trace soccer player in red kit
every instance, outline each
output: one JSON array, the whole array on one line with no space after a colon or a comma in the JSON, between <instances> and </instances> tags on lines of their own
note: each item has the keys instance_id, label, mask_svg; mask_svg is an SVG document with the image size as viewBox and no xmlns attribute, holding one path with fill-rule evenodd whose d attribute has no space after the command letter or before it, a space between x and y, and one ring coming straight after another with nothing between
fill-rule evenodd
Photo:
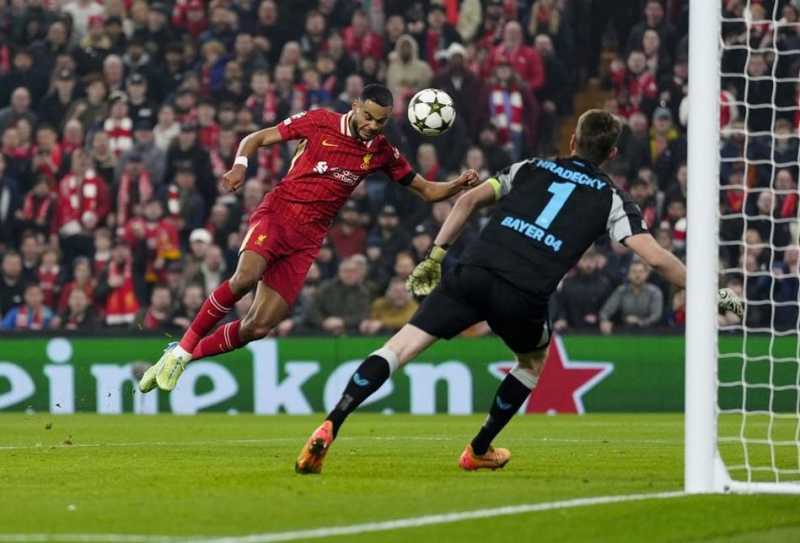
<instances>
[{"instance_id":1,"label":"soccer player in red kit","mask_svg":"<svg viewBox=\"0 0 800 543\"><path fill-rule=\"evenodd\" d=\"M232 191L243 185L249 158L261 147L293 139L300 140L286 176L264 199L250 218L249 227L241 246L238 264L234 274L211 294L180 341L168 345L159 361L146 371L139 384L140 391L145 392L157 387L172 391L188 362L236 349L251 341L264 337L283 319L302 288L308 270L315 258L336 214L354 189L367 175L379 170L384 171L392 181L405 185L429 202L446 199L478 182L477 172L469 170L450 182L430 182L414 172L408 162L381 134L392 113L393 101L391 92L383 85L368 85L346 115L320 109L299 113L274 126L249 134L240 144L232 169L223 175L224 184ZM254 301L245 317L210 331L233 307L235 302L257 285Z\"/></svg>"}]
</instances>

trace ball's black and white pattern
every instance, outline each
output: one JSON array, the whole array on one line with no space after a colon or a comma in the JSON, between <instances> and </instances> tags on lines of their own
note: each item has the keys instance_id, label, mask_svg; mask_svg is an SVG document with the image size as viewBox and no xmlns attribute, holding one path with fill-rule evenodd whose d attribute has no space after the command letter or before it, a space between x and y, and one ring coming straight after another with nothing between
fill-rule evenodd
<instances>
[{"instance_id":1,"label":"ball's black and white pattern","mask_svg":"<svg viewBox=\"0 0 800 543\"><path fill-rule=\"evenodd\" d=\"M446 93L440 90L429 88L420 91L411 98L408 107L408 118L411 125L420 133L427 136L438 136L447 131L453 124L456 114L452 98Z\"/></svg>"}]
</instances>

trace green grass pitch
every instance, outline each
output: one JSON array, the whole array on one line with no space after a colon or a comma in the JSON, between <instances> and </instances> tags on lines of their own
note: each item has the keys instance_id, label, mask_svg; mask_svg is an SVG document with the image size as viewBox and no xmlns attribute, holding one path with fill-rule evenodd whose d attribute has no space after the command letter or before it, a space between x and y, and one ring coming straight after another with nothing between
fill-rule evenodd
<instances>
[{"instance_id":1,"label":"green grass pitch","mask_svg":"<svg viewBox=\"0 0 800 543\"><path fill-rule=\"evenodd\" d=\"M292 469L297 452L322 417L223 415L178 416L0 415L0 541L27 541L25 534L52 534L39 541L62 541L57 534L77 534L86 541L100 541L85 534L137 534L142 537L108 539L112 541L156 543L155 534L172 537L162 541L200 541L227 535L229 543L282 540L274 533L342 526L522 504L546 503L577 498L673 491L682 489L683 429L682 415L517 416L495 443L512 449L512 460L503 471L464 474L456 466L460 452L482 422L483 416L388 416L355 413L330 451L322 476L297 476ZM714 495L655 499L549 510L326 538L331 541L428 542L662 542L800 542L800 496ZM233 536L263 534L249 540Z\"/></svg>"}]
</instances>

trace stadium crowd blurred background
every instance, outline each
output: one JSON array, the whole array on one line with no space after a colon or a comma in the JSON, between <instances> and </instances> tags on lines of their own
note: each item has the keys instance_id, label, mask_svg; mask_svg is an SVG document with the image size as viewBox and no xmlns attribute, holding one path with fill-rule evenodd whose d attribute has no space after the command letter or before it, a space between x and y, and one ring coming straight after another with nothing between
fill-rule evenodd
<instances>
[{"instance_id":1,"label":"stadium crowd blurred background","mask_svg":"<svg viewBox=\"0 0 800 543\"><path fill-rule=\"evenodd\" d=\"M686 237L687 0L441 0L226 0L214 1L72 0L0 0L0 310L3 330L146 330L176 333L187 327L206 295L234 270L248 215L288 169L296 141L264 149L250 164L246 185L233 195L218 184L243 136L302 110L324 107L345 113L366 83L383 82L394 92L397 118L386 133L425 177L442 181L473 167L484 177L525 156L563 154L574 120L576 95L591 87L625 123L618 158L607 167L616 184L632 193L657 241L682 256ZM376 334L398 329L417 309L402 283L426 251L453 203L428 204L378 176L359 186L340 214L291 315L276 329L275 334ZM749 300L797 296L797 246L774 252L759 244L791 245L797 214L797 117L780 112L771 135L772 108L746 116L749 129L767 133L746 139L734 129L723 138L722 210L736 215L722 225L725 238L734 241L723 253L723 268L745 267L748 272L779 267L789 275L761 274L746 283ZM684 325L684 297L609 241L587 252L553 298L552 320L558 330L610 331ZM407 98L426 86L444 89L454 98L458 117L455 127L437 139L421 139L404 120ZM763 47L800 49L798 27L773 25L773 1L754 3L762 18L759 25L726 24L724 37L733 44L756 40ZM724 82L723 126L742 129L745 108L732 103L737 99L771 105L773 82L732 77ZM743 55L733 50L722 65L754 75L798 71L795 56ZM748 314L752 325L796 321L796 305L779 316L765 306ZM448 267L480 229L483 217L477 217L448 256ZM777 169L763 163L746 169L744 157L795 160L789 167ZM799 19L796 6L781 0L777 14L790 22ZM726 13L742 16L743 0L725 0ZM791 105L797 102L793 83L777 94ZM727 285L742 289L742 276L733 272L722 278ZM229 317L240 318L250 302L248 295ZM480 324L466 333L480 336L489 330Z\"/></svg>"}]
</instances>

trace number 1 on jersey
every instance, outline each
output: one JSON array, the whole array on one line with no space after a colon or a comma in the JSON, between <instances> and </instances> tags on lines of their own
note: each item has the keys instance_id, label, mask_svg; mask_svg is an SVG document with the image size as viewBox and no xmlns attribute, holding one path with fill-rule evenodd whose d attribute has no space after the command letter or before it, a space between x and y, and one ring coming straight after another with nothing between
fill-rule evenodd
<instances>
[{"instance_id":1,"label":"number 1 on jersey","mask_svg":"<svg viewBox=\"0 0 800 543\"><path fill-rule=\"evenodd\" d=\"M552 182L547 191L554 195L539 215L535 220L535 224L545 229L549 227L552 222L556 217L566 202L569 197L576 187L574 183L566 183Z\"/></svg>"}]
</instances>

